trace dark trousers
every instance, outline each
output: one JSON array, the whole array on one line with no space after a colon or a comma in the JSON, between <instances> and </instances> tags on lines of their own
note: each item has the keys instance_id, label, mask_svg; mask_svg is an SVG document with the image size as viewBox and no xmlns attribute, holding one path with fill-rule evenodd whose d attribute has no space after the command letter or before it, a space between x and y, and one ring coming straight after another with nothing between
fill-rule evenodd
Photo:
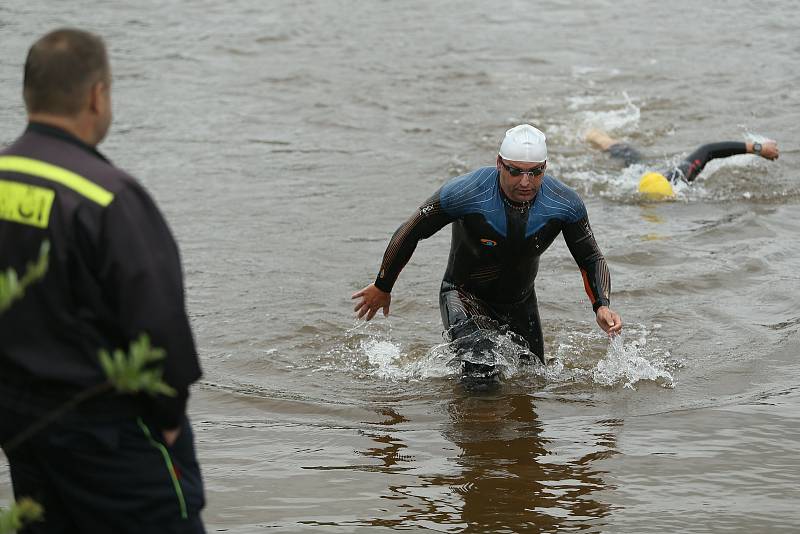
<instances>
[{"instance_id":1,"label":"dark trousers","mask_svg":"<svg viewBox=\"0 0 800 534\"><path fill-rule=\"evenodd\" d=\"M159 430L140 417L132 416L114 418L72 413L45 428L13 450L5 451L9 462L15 498L30 497L44 506L45 521L28 525L22 533L97 534L138 533L204 533L199 514L204 505L203 485L194 447L192 430L188 419L184 418L180 435L172 447L166 446ZM31 415L22 415L0 406L0 442L5 443L32 422Z\"/></svg>"},{"instance_id":2,"label":"dark trousers","mask_svg":"<svg viewBox=\"0 0 800 534\"><path fill-rule=\"evenodd\" d=\"M460 350L459 340L467 340L471 347L463 347L472 350L477 346L480 351L486 342L486 337L478 335L482 331L508 333L517 343L525 347L543 362L544 356L544 344L535 291L523 302L517 305L500 307L489 303L466 291L447 282L442 282L440 294L440 312L448 340L456 342L456 350Z\"/></svg>"}]
</instances>

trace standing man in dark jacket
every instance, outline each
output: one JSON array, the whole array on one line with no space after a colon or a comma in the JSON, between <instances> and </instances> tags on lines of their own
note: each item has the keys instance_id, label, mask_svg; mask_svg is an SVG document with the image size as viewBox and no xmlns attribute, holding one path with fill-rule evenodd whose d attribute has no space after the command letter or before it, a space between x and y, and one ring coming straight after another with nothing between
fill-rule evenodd
<instances>
[{"instance_id":1,"label":"standing man in dark jacket","mask_svg":"<svg viewBox=\"0 0 800 534\"><path fill-rule=\"evenodd\" d=\"M143 397L110 393L88 400L17 447L6 450L16 497L31 496L45 507L45 522L28 527L30 532L144 533L149 532L204 532L199 514L204 504L203 488L190 425L185 415L189 386L202 375L185 307L181 266L177 246L161 213L143 187L96 150L111 124L111 73L104 44L99 37L79 30L63 29L46 34L31 47L25 64L24 97L30 123L21 137L0 153L0 268L24 272L26 264L35 260L45 239L50 245L48 272L0 316L0 443L5 444L35 421L78 394L106 380L98 360L98 349L125 348L141 334L147 334L153 346L165 349L164 381L178 393L174 396Z\"/></svg>"}]
</instances>

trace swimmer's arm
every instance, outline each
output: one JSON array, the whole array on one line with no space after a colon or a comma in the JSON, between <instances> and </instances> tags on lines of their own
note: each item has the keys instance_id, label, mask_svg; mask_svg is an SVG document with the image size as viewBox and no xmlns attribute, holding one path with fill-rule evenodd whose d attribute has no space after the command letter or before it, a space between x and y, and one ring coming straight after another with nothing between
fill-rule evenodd
<instances>
[{"instance_id":1,"label":"swimmer's arm","mask_svg":"<svg viewBox=\"0 0 800 534\"><path fill-rule=\"evenodd\" d=\"M703 145L690 154L679 167L680 170L687 181L691 182L698 176L708 162L714 159L723 158L741 154L754 153L753 142L720 142ZM779 154L777 142L769 140L762 143L761 157L771 160L777 159Z\"/></svg>"},{"instance_id":2,"label":"swimmer's arm","mask_svg":"<svg viewBox=\"0 0 800 534\"><path fill-rule=\"evenodd\" d=\"M442 209L438 191L429 199L404 223L395 232L385 252L379 272L375 282L352 295L351 299L360 299L356 304L354 310L360 318L365 317L368 321L382 308L384 316L388 316L391 300L391 291L400 273L411 257L419 241L429 237L455 219Z\"/></svg>"},{"instance_id":3,"label":"swimmer's arm","mask_svg":"<svg viewBox=\"0 0 800 534\"><path fill-rule=\"evenodd\" d=\"M418 208L414 214L396 230L385 251L379 272L375 282L375 286L385 292L389 293L401 271L411 257L419 241L430 237L455 219L442 208L439 191L437 192Z\"/></svg>"},{"instance_id":4,"label":"swimmer's arm","mask_svg":"<svg viewBox=\"0 0 800 534\"><path fill-rule=\"evenodd\" d=\"M562 231L567 246L581 271L585 290L596 313L601 307L610 305L611 282L608 266L594 238L588 219L584 217L578 221L565 223Z\"/></svg>"},{"instance_id":5,"label":"swimmer's arm","mask_svg":"<svg viewBox=\"0 0 800 534\"><path fill-rule=\"evenodd\" d=\"M612 336L620 333L623 325L620 315L609 307L611 286L609 270L606 262L596 243L587 218L585 218L573 223L566 223L562 231L568 247L581 271L586 292L590 299L595 312L597 323L603 331Z\"/></svg>"}]
</instances>

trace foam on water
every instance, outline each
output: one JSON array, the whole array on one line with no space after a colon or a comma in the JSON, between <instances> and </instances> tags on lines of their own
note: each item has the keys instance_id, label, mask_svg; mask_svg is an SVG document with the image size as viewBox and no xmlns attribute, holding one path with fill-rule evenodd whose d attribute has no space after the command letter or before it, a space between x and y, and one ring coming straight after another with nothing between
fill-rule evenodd
<instances>
[{"instance_id":1,"label":"foam on water","mask_svg":"<svg viewBox=\"0 0 800 534\"><path fill-rule=\"evenodd\" d=\"M674 387L674 379L671 370L681 366L683 362L673 359L669 351L658 344L648 346L648 338L652 332L642 324L628 324L625 335L617 336L608 342L604 334L592 331L580 331L564 332L559 335L554 352L555 358L543 370L540 366L535 372L545 378L550 387L556 388L567 385L618 387L633 389L635 384L642 381L651 381L668 388ZM604 356L598 359L596 354L605 344ZM661 325L653 325L652 329L657 330ZM631 339L626 342L626 336Z\"/></svg>"},{"instance_id":2,"label":"foam on water","mask_svg":"<svg viewBox=\"0 0 800 534\"><path fill-rule=\"evenodd\" d=\"M452 377L460 377L461 361L455 355L453 343L442 343L431 348L423 354L404 353L400 344L387 338L367 337L359 340L356 358L366 359L369 375L379 379L400 381ZM505 334L492 332L485 335L491 339L493 347L488 358L505 380L519 374L521 347ZM466 353L461 355L462 358L473 363L487 363L487 355Z\"/></svg>"},{"instance_id":3,"label":"foam on water","mask_svg":"<svg viewBox=\"0 0 800 534\"><path fill-rule=\"evenodd\" d=\"M622 93L624 100L621 108L604 111L599 111L589 110L581 112L582 124L582 131L578 133L582 137L586 130L593 128L598 128L608 132L623 131L631 131L637 129L641 115L641 110L632 100L626 92ZM580 101L572 100L572 106L577 107ZM586 100L587 104L592 101Z\"/></svg>"},{"instance_id":4,"label":"foam on water","mask_svg":"<svg viewBox=\"0 0 800 534\"><path fill-rule=\"evenodd\" d=\"M400 361L401 353L400 345L387 340L366 339L361 341L360 346L361 350L365 353L371 366L376 369L375 376L386 379L395 378L402 374L402 369Z\"/></svg>"},{"instance_id":5,"label":"foam on water","mask_svg":"<svg viewBox=\"0 0 800 534\"><path fill-rule=\"evenodd\" d=\"M670 371L671 367L680 366L663 347L648 347L649 330L641 325L627 325L625 334L633 338L627 341L621 335L608 342L602 334L594 331L565 331L560 333L546 366L520 358L526 351L506 333L482 331L480 335L491 340L492 348L490 354L468 352L456 358L453 343L442 343L425 350L410 350L392 337L391 327L387 320L380 326L370 323L360 323L345 332L345 340L326 353L327 361L318 370L346 372L354 374L358 377L392 381L409 381L460 377L462 358L475 363L486 363L486 357L499 370L503 380L528 377L542 380L555 387L567 384L582 384L586 386L620 387L631 389L640 381L651 381L668 388L674 387L674 377ZM607 343L605 355L598 360L594 354Z\"/></svg>"},{"instance_id":6,"label":"foam on water","mask_svg":"<svg viewBox=\"0 0 800 534\"><path fill-rule=\"evenodd\" d=\"M649 361L644 357L646 353L646 343L644 339L636 340L625 345L622 336L617 336L610 342L605 358L599 361L592 372L592 378L595 383L605 386L613 386L622 383L624 388L635 389L633 385L642 380L653 381L665 387L674 388L674 379L671 373L663 367L663 363Z\"/></svg>"}]
</instances>

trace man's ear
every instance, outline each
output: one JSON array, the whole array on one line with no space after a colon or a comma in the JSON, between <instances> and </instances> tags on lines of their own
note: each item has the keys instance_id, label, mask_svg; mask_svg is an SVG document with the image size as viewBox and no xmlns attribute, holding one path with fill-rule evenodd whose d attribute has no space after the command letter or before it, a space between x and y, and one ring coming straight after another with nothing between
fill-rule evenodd
<instances>
[{"instance_id":1,"label":"man's ear","mask_svg":"<svg viewBox=\"0 0 800 534\"><path fill-rule=\"evenodd\" d=\"M107 83L103 81L96 81L90 88L88 99L89 97L88 108L92 114L98 114L102 111L102 107L106 104L104 100L104 93L107 89Z\"/></svg>"}]
</instances>

